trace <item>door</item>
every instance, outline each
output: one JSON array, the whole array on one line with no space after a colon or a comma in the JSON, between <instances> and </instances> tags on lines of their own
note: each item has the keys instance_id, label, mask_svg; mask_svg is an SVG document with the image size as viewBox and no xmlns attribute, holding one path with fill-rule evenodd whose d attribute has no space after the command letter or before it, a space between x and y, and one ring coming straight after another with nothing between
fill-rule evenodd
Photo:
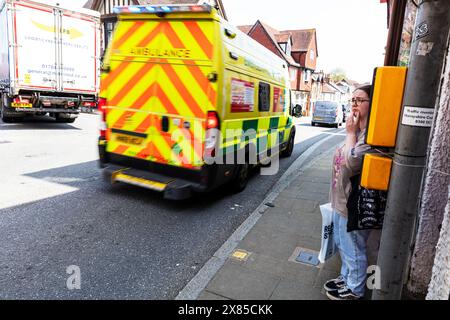
<instances>
[{"instance_id":1,"label":"door","mask_svg":"<svg viewBox=\"0 0 450 320\"><path fill-rule=\"evenodd\" d=\"M14 44L14 54L15 66L14 75L18 85L25 88L56 90L57 86L57 68L58 64L57 59L56 33L57 17L51 8L33 3L21 2L13 2L13 18L14 30L13 34Z\"/></svg>"},{"instance_id":2,"label":"door","mask_svg":"<svg viewBox=\"0 0 450 320\"><path fill-rule=\"evenodd\" d=\"M62 68L61 73L61 86L63 91L71 91L81 93L90 93L95 94L99 86L97 76L98 72L99 40L99 27L98 23L87 16L69 12L60 12L61 22L59 27L61 40L61 64Z\"/></svg>"},{"instance_id":3,"label":"door","mask_svg":"<svg viewBox=\"0 0 450 320\"><path fill-rule=\"evenodd\" d=\"M107 151L127 156L169 165L188 168L199 168L203 163L203 151L207 111L215 108L217 92L217 82L210 82L207 76L213 72L212 64L213 46L213 21L162 21L158 20L138 21L126 20L119 22L111 44L110 72L102 82L107 93L109 109L107 119L108 128L111 128L111 139L108 143Z\"/></svg>"}]
</instances>

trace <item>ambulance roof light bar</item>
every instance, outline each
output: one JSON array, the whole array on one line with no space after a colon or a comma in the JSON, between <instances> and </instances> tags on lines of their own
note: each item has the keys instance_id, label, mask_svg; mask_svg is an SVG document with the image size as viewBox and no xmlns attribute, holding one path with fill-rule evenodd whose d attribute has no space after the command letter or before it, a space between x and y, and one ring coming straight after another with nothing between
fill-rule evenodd
<instances>
[{"instance_id":1,"label":"ambulance roof light bar","mask_svg":"<svg viewBox=\"0 0 450 320\"><path fill-rule=\"evenodd\" d=\"M202 5L169 5L171 6L166 5L158 6L159 5L151 6L118 6L114 7L112 11L116 14L133 13L149 14L147 13L159 13L182 12L204 12L211 13L211 6L207 4Z\"/></svg>"}]
</instances>

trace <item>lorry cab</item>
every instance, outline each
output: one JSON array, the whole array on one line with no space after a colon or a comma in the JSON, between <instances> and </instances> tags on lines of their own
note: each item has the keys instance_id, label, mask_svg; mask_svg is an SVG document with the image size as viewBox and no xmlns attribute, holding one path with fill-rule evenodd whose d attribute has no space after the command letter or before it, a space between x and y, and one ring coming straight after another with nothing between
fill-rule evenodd
<instances>
[{"instance_id":1,"label":"lorry cab","mask_svg":"<svg viewBox=\"0 0 450 320\"><path fill-rule=\"evenodd\" d=\"M193 191L209 191L229 181L237 192L245 188L251 166L278 153L290 155L294 146L295 130L291 116L289 82L286 63L274 54L221 18L213 7L206 5L139 6L115 7L118 21L104 59L99 104L102 113L103 127L100 133L99 144L100 161L107 181L128 183L163 192L165 197L171 199L183 199L189 197ZM244 154L244 161L238 161L236 154ZM251 154L255 154L254 161L250 161Z\"/></svg>"}]
</instances>

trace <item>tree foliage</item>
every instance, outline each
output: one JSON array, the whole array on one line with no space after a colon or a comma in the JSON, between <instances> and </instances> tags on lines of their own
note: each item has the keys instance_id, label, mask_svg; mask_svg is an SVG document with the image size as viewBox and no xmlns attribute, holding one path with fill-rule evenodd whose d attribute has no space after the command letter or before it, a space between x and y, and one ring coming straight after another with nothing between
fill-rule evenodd
<instances>
[{"instance_id":1,"label":"tree foliage","mask_svg":"<svg viewBox=\"0 0 450 320\"><path fill-rule=\"evenodd\" d=\"M337 82L341 81L342 80L347 78L346 74L344 70L339 68L336 68L330 72L330 77L332 81Z\"/></svg>"}]
</instances>

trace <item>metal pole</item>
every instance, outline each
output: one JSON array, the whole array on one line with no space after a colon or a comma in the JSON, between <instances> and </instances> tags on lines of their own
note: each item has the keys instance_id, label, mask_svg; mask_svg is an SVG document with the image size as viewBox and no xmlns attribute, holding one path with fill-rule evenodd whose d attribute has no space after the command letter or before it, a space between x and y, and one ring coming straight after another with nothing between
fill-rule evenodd
<instances>
[{"instance_id":1,"label":"metal pole","mask_svg":"<svg viewBox=\"0 0 450 320\"><path fill-rule=\"evenodd\" d=\"M415 228L416 219L418 214L421 183L425 165L430 133L437 99L447 45L450 22L450 0L422 0L419 6L409 68L403 102L403 108L400 120L385 217L377 263L380 271L381 288L373 290L372 300L389 300L400 299L408 270L411 251L411 244Z\"/></svg>"}]
</instances>

